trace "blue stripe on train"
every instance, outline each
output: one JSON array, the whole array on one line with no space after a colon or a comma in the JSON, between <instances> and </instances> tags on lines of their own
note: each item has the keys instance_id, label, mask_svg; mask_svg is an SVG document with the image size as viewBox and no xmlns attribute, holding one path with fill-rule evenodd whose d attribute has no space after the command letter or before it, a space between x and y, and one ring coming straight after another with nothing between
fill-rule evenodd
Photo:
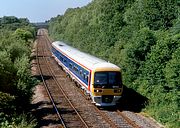
<instances>
[{"instance_id":1,"label":"blue stripe on train","mask_svg":"<svg viewBox=\"0 0 180 128\"><path fill-rule=\"evenodd\" d=\"M52 51L53 53L59 60L60 61L68 68L71 72L83 82L87 85L85 86L88 86L89 72L89 71L85 69L81 66L76 63L64 55L54 48L52 48Z\"/></svg>"}]
</instances>

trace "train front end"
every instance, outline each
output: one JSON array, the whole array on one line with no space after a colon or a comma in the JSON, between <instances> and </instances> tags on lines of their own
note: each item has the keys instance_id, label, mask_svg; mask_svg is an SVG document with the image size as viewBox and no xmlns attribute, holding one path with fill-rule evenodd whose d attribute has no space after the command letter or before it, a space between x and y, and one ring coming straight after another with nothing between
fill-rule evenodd
<instances>
[{"instance_id":1,"label":"train front end","mask_svg":"<svg viewBox=\"0 0 180 128\"><path fill-rule=\"evenodd\" d=\"M122 97L123 87L122 81L121 72L120 68L113 64L109 63L104 63L100 65L97 65L95 69L92 73L91 85L91 89L92 99L95 104L95 105L100 106L115 106L118 102L121 97Z\"/></svg>"}]
</instances>

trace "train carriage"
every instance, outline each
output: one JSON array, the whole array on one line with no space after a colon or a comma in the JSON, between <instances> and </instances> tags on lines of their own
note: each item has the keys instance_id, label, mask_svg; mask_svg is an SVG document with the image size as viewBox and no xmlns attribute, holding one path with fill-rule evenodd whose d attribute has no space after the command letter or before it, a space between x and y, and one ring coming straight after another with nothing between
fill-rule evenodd
<instances>
[{"instance_id":1,"label":"train carriage","mask_svg":"<svg viewBox=\"0 0 180 128\"><path fill-rule=\"evenodd\" d=\"M98 58L90 55L86 53L80 51L64 43L59 41L56 41L52 43L52 53L59 65L61 65L64 70L69 74L72 79L76 81L87 94L89 94L93 102L94 103L98 106L115 106L118 101L121 98L123 89L122 84L121 73L121 69L117 66L104 60Z\"/></svg>"}]
</instances>

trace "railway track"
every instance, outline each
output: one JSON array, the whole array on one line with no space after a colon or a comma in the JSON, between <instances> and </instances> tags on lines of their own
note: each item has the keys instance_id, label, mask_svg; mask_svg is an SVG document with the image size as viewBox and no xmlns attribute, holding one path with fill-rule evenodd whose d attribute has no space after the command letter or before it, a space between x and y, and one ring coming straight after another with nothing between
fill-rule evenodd
<instances>
[{"instance_id":1,"label":"railway track","mask_svg":"<svg viewBox=\"0 0 180 128\"><path fill-rule=\"evenodd\" d=\"M49 90L50 95L51 95L54 102L53 104L57 107L57 111L59 112L59 119L63 127L97 127L97 128L101 127L106 128L125 128L123 127L130 128L137 128L141 127L137 125L136 122L131 120L125 115L120 111L116 109L115 110L111 109L100 109L95 106L91 103L91 100L87 100L87 96L83 94L82 90L76 87L76 85L71 79L66 77L66 74L60 67L51 55L50 48L51 50L51 41L49 40L47 32L43 31L41 31L41 37L39 43L40 41L38 48L42 48L38 52L37 59L38 57L40 67L42 71L42 77L46 76L45 77L49 76L49 77L48 81L47 78L44 80L46 83ZM63 126L63 122L65 125Z\"/></svg>"},{"instance_id":2,"label":"railway track","mask_svg":"<svg viewBox=\"0 0 180 128\"><path fill-rule=\"evenodd\" d=\"M41 42L46 42L47 40L43 37L44 38L40 38L38 42L37 53L37 59L39 70L41 75L42 81L47 91L48 95L55 110L57 114L57 116L62 126L62 127L66 128L67 127L74 127L72 126L79 127L88 128L87 124L86 123L73 105L70 101L66 95L63 91L52 72L51 68L49 66L49 58L51 58L51 53L48 51L46 49L43 43ZM50 80L47 81L47 76ZM59 100L61 100L61 103L59 103ZM67 114L62 114L62 113L66 113ZM43 36L42 33L41 36ZM39 43L40 41L41 43L41 44ZM57 104L58 102L58 106ZM42 49L39 49L40 48ZM62 104L64 105L61 105Z\"/></svg>"}]
</instances>

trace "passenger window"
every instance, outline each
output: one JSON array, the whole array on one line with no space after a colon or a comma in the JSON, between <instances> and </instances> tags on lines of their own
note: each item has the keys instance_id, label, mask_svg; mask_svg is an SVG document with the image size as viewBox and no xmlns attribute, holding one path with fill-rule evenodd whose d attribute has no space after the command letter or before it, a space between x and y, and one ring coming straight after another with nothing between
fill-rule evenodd
<instances>
[{"instance_id":1,"label":"passenger window","mask_svg":"<svg viewBox=\"0 0 180 128\"><path fill-rule=\"evenodd\" d=\"M79 70L78 69L75 65L73 69L77 74Z\"/></svg>"},{"instance_id":2,"label":"passenger window","mask_svg":"<svg viewBox=\"0 0 180 128\"><path fill-rule=\"evenodd\" d=\"M75 65L73 68L74 72L75 70Z\"/></svg>"},{"instance_id":3,"label":"passenger window","mask_svg":"<svg viewBox=\"0 0 180 128\"><path fill-rule=\"evenodd\" d=\"M85 81L86 77L86 73L83 74L83 78Z\"/></svg>"},{"instance_id":4,"label":"passenger window","mask_svg":"<svg viewBox=\"0 0 180 128\"><path fill-rule=\"evenodd\" d=\"M76 67L76 72L79 73L79 69L77 68Z\"/></svg>"},{"instance_id":5,"label":"passenger window","mask_svg":"<svg viewBox=\"0 0 180 128\"><path fill-rule=\"evenodd\" d=\"M60 55L60 60L63 61L62 55L61 57Z\"/></svg>"},{"instance_id":6,"label":"passenger window","mask_svg":"<svg viewBox=\"0 0 180 128\"><path fill-rule=\"evenodd\" d=\"M79 73L80 75L81 77L82 75L82 71L81 69Z\"/></svg>"},{"instance_id":7,"label":"passenger window","mask_svg":"<svg viewBox=\"0 0 180 128\"><path fill-rule=\"evenodd\" d=\"M89 76L87 74L86 78L87 83L88 82Z\"/></svg>"},{"instance_id":8,"label":"passenger window","mask_svg":"<svg viewBox=\"0 0 180 128\"><path fill-rule=\"evenodd\" d=\"M70 63L69 66L72 70L72 63Z\"/></svg>"}]
</instances>

